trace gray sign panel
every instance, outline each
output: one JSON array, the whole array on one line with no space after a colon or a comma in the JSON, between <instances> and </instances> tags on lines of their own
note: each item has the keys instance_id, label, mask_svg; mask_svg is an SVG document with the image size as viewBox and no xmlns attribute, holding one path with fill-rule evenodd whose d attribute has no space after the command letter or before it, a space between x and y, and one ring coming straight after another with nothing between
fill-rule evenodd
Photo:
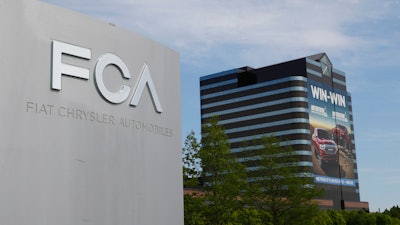
<instances>
[{"instance_id":1,"label":"gray sign panel","mask_svg":"<svg viewBox=\"0 0 400 225\"><path fill-rule=\"evenodd\" d=\"M145 224L149 225L166 224L183 225L183 215L181 167L181 142L179 60L177 53L159 44L131 32L77 13L32 0L0 0L0 104L0 224L15 225L76 225L81 224L110 225Z\"/></svg>"}]
</instances>

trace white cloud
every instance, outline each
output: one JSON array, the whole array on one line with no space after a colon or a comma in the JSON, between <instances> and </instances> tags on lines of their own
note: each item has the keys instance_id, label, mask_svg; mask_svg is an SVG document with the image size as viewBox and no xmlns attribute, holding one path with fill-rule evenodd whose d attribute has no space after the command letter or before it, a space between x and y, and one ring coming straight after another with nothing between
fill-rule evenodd
<instances>
[{"instance_id":1,"label":"white cloud","mask_svg":"<svg viewBox=\"0 0 400 225\"><path fill-rule=\"evenodd\" d=\"M290 1L271 1L251 0L247 1L231 0L208 1L192 0L172 0L168 1L154 0L139 1L123 0L107 1L103 0L69 1L61 1L47 0L108 20L113 23L136 31L163 43L181 52L187 57L192 57L196 58L203 54L208 55L213 53L213 49L223 45L232 45L241 46L242 51L234 52L249 57L247 49L259 49L252 55L255 59L272 52L279 58L283 56L292 55L304 56L303 52L316 53L322 51L337 55L344 51L354 50L368 42L362 37L353 36L346 31L345 27L352 23L361 22L366 19L379 19L384 14L379 10L368 8L370 4L358 1L308 1L304 0ZM244 58L239 54L234 57Z\"/></svg>"},{"instance_id":2,"label":"white cloud","mask_svg":"<svg viewBox=\"0 0 400 225\"><path fill-rule=\"evenodd\" d=\"M397 37L389 36L384 39L371 39L362 27L366 23L373 23L394 15L399 5L399 1L349 1L341 0L333 1L301 0L292 1L286 0L265 1L259 0L242 1L238 0L222 0L212 1L190 0L116 0L112 1L100 0L80 0L64 1L47 0L109 21L116 24L133 30L171 47L180 52L189 59L198 59L215 53L214 49L225 45L236 46L241 50L233 52L236 58L246 60L249 56L254 62L268 54L273 53L275 58L279 59L289 56L301 57L309 53L326 52L332 57L357 56L357 54L350 54L358 51L369 53L379 47L386 46L390 47ZM348 59L348 62L362 62L362 60ZM388 57L386 54L378 57ZM225 51L222 47L219 51ZM253 50L253 54L248 53Z\"/></svg>"}]
</instances>

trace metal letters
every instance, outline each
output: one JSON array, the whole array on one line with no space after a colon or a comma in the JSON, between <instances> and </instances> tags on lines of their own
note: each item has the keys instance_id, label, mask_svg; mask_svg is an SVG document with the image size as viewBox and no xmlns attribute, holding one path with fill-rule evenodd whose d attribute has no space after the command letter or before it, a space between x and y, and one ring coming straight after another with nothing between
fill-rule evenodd
<instances>
[{"instance_id":1,"label":"metal letters","mask_svg":"<svg viewBox=\"0 0 400 225\"><path fill-rule=\"evenodd\" d=\"M62 87L61 78L64 75L89 80L89 69L62 63L62 55L66 54L70 56L90 60L91 58L91 50L87 48L77 46L53 40L52 43L52 74L51 89L60 91ZM114 54L110 53L106 53L98 58L94 71L95 84L100 95L109 102L115 104L119 104L127 100L131 92L131 87L127 85L121 85L120 91L114 92L109 91L106 86L103 79L103 74L104 70L108 65L112 65L116 66L122 75L122 77L129 80L131 76L128 68L121 58ZM144 64L133 94L130 105L134 106L138 105L143 92L147 84L147 86L149 91L154 105L157 112L161 113L163 111L147 64Z\"/></svg>"}]
</instances>

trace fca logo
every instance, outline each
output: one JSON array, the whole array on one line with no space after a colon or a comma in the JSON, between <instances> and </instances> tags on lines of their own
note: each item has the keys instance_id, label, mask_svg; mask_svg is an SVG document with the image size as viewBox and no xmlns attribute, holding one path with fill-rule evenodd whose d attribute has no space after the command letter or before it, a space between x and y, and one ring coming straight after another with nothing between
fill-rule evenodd
<instances>
[{"instance_id":1,"label":"fca logo","mask_svg":"<svg viewBox=\"0 0 400 225\"><path fill-rule=\"evenodd\" d=\"M52 75L51 88L54 90L61 90L62 84L62 75L74 77L89 80L89 69L68 64L64 64L62 61L63 54L82 59L89 60L91 59L91 50L89 49L57 41L52 41ZM121 85L120 90L116 92L111 92L106 86L103 79L103 72L108 65L113 65L117 67L123 78L128 79L132 78L125 63L117 55L110 53L105 53L98 58L94 71L94 79L97 89L102 96L108 101L115 104L121 103L127 100L131 92L132 87L125 85ZM144 64L137 83L133 91L133 96L129 104L136 107L139 103L140 98L147 84L147 86L157 112L161 113L162 109L153 81L148 66Z\"/></svg>"}]
</instances>

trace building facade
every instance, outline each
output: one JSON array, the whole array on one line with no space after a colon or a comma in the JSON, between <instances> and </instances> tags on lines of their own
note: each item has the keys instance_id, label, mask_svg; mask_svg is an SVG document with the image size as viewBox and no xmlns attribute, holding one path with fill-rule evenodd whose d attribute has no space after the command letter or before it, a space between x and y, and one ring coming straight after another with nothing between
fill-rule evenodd
<instances>
[{"instance_id":1,"label":"building facade","mask_svg":"<svg viewBox=\"0 0 400 225\"><path fill-rule=\"evenodd\" d=\"M244 143L269 135L273 135L281 141L281 145L291 145L299 156L298 165L314 177L315 184L325 190L324 198L317 200L322 208L368 209L368 203L360 201L356 154L354 139L354 128L352 111L351 96L347 90L345 73L333 67L328 57L325 53L314 55L257 69L244 67L200 77L201 114L202 124L214 116L218 116L221 123L226 130L231 146L231 153L237 156L238 160L244 163L249 171L257 170L257 164L247 157L249 146L244 149ZM256 179L250 177L249 182Z\"/></svg>"}]
</instances>

